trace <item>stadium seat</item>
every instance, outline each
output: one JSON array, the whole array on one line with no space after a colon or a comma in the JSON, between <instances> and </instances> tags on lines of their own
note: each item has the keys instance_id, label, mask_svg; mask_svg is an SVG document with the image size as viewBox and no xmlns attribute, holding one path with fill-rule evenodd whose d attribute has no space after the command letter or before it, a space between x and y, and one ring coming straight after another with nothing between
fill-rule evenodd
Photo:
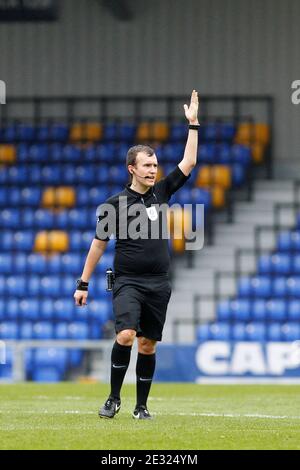
<instances>
[{"instance_id":1,"label":"stadium seat","mask_svg":"<svg viewBox=\"0 0 300 470\"><path fill-rule=\"evenodd\" d=\"M42 198L42 206L46 208L60 207L61 208L70 208L74 206L76 202L76 194L74 188L68 187L58 187L54 188L50 187L45 189Z\"/></svg>"},{"instance_id":2,"label":"stadium seat","mask_svg":"<svg viewBox=\"0 0 300 470\"><path fill-rule=\"evenodd\" d=\"M58 231L52 230L54 231L44 231L37 233L34 246L34 251L42 253L55 252L63 252L68 251L69 245L69 241L67 232L62 231Z\"/></svg>"},{"instance_id":3,"label":"stadium seat","mask_svg":"<svg viewBox=\"0 0 300 470\"><path fill-rule=\"evenodd\" d=\"M16 147L13 145L0 145L0 164L12 164L16 162L16 156L17 152L16 151Z\"/></svg>"},{"instance_id":4,"label":"stadium seat","mask_svg":"<svg viewBox=\"0 0 300 470\"><path fill-rule=\"evenodd\" d=\"M71 127L70 132L70 140L73 141L97 141L101 140L103 132L103 130L101 124L97 123L76 123Z\"/></svg>"},{"instance_id":5,"label":"stadium seat","mask_svg":"<svg viewBox=\"0 0 300 470\"><path fill-rule=\"evenodd\" d=\"M137 141L154 141L163 142L167 140L169 136L169 129L168 125L164 122L158 122L146 123L146 122L140 124L137 129L136 137Z\"/></svg>"}]
</instances>

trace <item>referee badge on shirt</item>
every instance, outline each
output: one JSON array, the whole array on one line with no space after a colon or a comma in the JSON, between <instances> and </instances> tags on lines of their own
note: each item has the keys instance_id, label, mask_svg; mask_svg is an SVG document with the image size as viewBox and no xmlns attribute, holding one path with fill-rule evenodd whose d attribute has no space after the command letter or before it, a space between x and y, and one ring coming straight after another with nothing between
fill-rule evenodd
<instances>
[{"instance_id":1,"label":"referee badge on shirt","mask_svg":"<svg viewBox=\"0 0 300 470\"><path fill-rule=\"evenodd\" d=\"M148 218L152 221L153 221L157 220L158 216L158 214L155 206L153 206L146 208L146 209L148 216Z\"/></svg>"}]
</instances>

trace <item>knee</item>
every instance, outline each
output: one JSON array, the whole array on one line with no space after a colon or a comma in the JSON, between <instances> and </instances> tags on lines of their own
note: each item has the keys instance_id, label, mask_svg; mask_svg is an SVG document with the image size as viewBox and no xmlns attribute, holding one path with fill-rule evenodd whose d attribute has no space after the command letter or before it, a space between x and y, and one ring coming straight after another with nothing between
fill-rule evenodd
<instances>
[{"instance_id":1,"label":"knee","mask_svg":"<svg viewBox=\"0 0 300 470\"><path fill-rule=\"evenodd\" d=\"M149 355L154 354L156 350L156 341L147 339L148 338L141 337L139 338L138 339L138 352L142 354Z\"/></svg>"},{"instance_id":2,"label":"knee","mask_svg":"<svg viewBox=\"0 0 300 470\"><path fill-rule=\"evenodd\" d=\"M120 345L127 346L132 346L133 343L136 335L136 331L134 330L124 330L120 332L119 332L117 336L117 341Z\"/></svg>"}]
</instances>

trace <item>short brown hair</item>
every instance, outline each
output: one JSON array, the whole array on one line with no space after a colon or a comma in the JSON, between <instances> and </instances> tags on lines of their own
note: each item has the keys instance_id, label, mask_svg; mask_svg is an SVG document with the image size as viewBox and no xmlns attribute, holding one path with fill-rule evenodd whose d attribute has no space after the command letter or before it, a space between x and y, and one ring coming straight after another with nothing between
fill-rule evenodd
<instances>
[{"instance_id":1,"label":"short brown hair","mask_svg":"<svg viewBox=\"0 0 300 470\"><path fill-rule=\"evenodd\" d=\"M136 160L137 154L141 152L146 154L146 155L150 156L154 155L154 151L150 146L144 145L137 145L130 148L129 149L127 153L126 160L126 164L127 170L129 165L133 165L133 167L136 163ZM132 176L130 173L130 181L132 181Z\"/></svg>"}]
</instances>

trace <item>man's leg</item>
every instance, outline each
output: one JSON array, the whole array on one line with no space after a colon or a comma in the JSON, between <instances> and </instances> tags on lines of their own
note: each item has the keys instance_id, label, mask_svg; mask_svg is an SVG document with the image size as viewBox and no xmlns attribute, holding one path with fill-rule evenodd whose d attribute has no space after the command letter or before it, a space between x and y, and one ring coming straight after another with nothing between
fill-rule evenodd
<instances>
[{"instance_id":1,"label":"man's leg","mask_svg":"<svg viewBox=\"0 0 300 470\"><path fill-rule=\"evenodd\" d=\"M111 389L109 398L99 412L99 416L102 417L113 418L120 408L121 402L120 397L120 393L124 378L129 365L132 345L136 335L136 330L124 330L119 332L113 347L111 357Z\"/></svg>"},{"instance_id":2,"label":"man's leg","mask_svg":"<svg viewBox=\"0 0 300 470\"><path fill-rule=\"evenodd\" d=\"M147 419L151 418L151 417L147 409L147 401L150 390L155 369L155 365L156 357L155 353L156 347L156 341L148 339L144 337L138 337L138 354L136 368L136 372L137 380L136 385L137 397L137 401L135 410L133 416L138 419Z\"/></svg>"}]
</instances>

